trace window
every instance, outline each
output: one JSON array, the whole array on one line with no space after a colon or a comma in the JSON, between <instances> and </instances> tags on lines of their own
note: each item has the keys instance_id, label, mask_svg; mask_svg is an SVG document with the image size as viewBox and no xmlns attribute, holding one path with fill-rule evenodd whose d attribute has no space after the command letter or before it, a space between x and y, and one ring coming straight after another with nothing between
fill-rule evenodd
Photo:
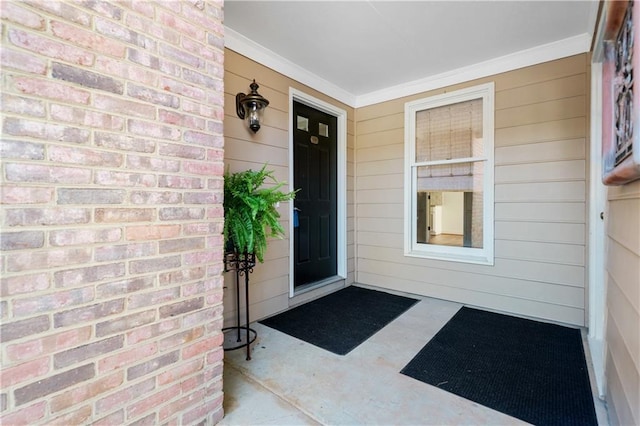
<instances>
[{"instance_id":1,"label":"window","mask_svg":"<svg viewBox=\"0 0 640 426\"><path fill-rule=\"evenodd\" d=\"M493 265L493 196L494 84L490 83L411 102L405 104L405 255L412 256Z\"/></svg>"}]
</instances>

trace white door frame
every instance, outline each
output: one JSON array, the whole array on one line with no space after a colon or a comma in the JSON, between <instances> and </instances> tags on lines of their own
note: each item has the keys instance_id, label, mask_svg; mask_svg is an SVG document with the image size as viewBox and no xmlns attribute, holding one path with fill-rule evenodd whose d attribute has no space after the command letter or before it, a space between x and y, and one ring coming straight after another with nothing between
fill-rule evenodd
<instances>
[{"instance_id":1,"label":"white door frame","mask_svg":"<svg viewBox=\"0 0 640 426\"><path fill-rule=\"evenodd\" d=\"M331 104L291 87L289 91L289 181L290 190L294 190L294 178L293 173L294 167L293 148L294 150L293 105L294 101L307 105L337 118L337 231L337 274L339 278L346 279L347 275L347 181L347 115L346 111ZM293 211L294 205L293 201L290 205L289 218L290 251L289 274L289 296L293 297L295 293L294 267L295 269Z\"/></svg>"},{"instance_id":2,"label":"white door frame","mask_svg":"<svg viewBox=\"0 0 640 426\"><path fill-rule=\"evenodd\" d=\"M595 46L591 61L591 73L590 92L591 98L590 129L590 176L588 218L589 223L588 238L588 345L595 376L599 397L604 399L607 390L605 373L606 355L606 284L607 277L605 269L606 255L606 195L606 188L602 182L602 72L604 56L602 47L603 23L606 19L602 16L597 30Z\"/></svg>"}]
</instances>

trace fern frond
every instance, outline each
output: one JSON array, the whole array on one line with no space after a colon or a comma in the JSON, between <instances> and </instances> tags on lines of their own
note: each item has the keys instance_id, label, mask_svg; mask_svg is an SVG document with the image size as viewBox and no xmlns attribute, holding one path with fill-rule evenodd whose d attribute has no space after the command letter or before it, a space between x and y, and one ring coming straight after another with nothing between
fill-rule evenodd
<instances>
[{"instance_id":1,"label":"fern frond","mask_svg":"<svg viewBox=\"0 0 640 426\"><path fill-rule=\"evenodd\" d=\"M225 220L223 228L225 247L230 240L233 244L235 251L242 253L255 253L258 260L263 262L265 252L267 248L267 238L273 237L282 238L285 232L279 220L280 216L276 208L277 203L294 199L296 191L284 192L280 189L287 183L277 181L273 175L273 171L266 170L266 164L258 171L248 170L235 173L226 172L224 176L224 204ZM270 186L263 186L268 179Z\"/></svg>"}]
</instances>

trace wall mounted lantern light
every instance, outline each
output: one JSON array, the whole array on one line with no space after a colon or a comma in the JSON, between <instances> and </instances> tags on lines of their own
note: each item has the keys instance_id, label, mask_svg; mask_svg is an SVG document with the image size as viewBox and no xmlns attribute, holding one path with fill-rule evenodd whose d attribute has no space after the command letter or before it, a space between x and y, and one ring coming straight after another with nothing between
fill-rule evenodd
<instances>
[{"instance_id":1,"label":"wall mounted lantern light","mask_svg":"<svg viewBox=\"0 0 640 426\"><path fill-rule=\"evenodd\" d=\"M239 93L236 96L236 108L238 117L242 119L247 119L249 128L255 133L260 129L260 123L263 111L268 105L269 101L258 93L257 90L259 86L254 79L250 87L251 90L249 94Z\"/></svg>"}]
</instances>

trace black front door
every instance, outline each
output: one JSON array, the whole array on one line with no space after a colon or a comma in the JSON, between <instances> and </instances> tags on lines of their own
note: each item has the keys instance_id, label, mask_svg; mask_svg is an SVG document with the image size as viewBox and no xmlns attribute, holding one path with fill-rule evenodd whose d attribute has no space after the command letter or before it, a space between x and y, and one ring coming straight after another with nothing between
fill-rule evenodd
<instances>
[{"instance_id":1,"label":"black front door","mask_svg":"<svg viewBox=\"0 0 640 426\"><path fill-rule=\"evenodd\" d=\"M295 287L319 281L337 274L337 118L308 106L294 101L293 109L294 147L294 187L299 190L296 195L294 206L294 283Z\"/></svg>"}]
</instances>

